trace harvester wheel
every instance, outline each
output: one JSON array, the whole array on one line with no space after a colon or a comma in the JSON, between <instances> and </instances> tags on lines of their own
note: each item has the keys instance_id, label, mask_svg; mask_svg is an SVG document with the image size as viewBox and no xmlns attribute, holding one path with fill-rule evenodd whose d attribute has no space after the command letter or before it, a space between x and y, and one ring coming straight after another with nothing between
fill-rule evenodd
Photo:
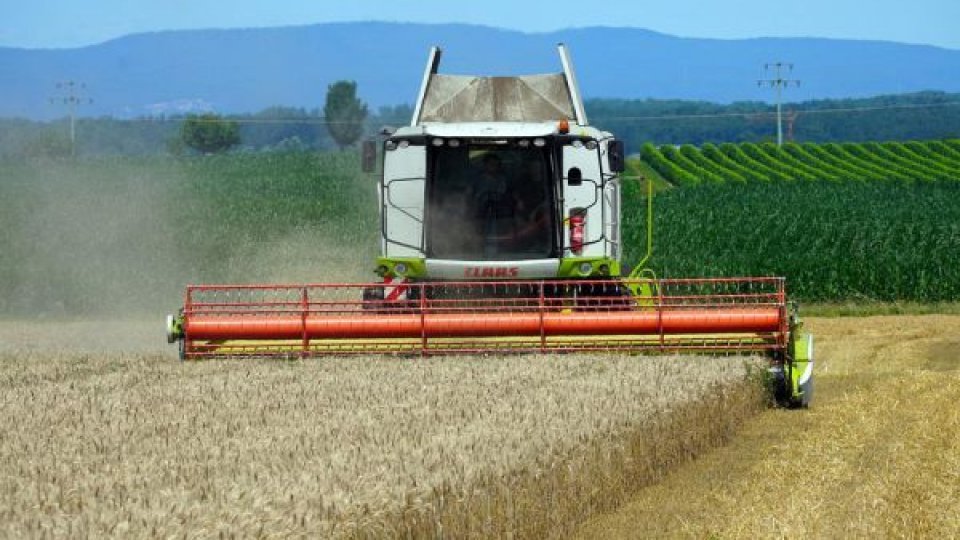
<instances>
[{"instance_id":1,"label":"harvester wheel","mask_svg":"<svg viewBox=\"0 0 960 540\"><path fill-rule=\"evenodd\" d=\"M789 387L787 375L783 366L771 366L769 370L769 378L768 382L770 394L774 405L785 408L793 408L791 401L791 392Z\"/></svg>"},{"instance_id":2,"label":"harvester wheel","mask_svg":"<svg viewBox=\"0 0 960 540\"><path fill-rule=\"evenodd\" d=\"M384 291L383 287L365 287L362 291L362 310L381 310L384 306Z\"/></svg>"},{"instance_id":3,"label":"harvester wheel","mask_svg":"<svg viewBox=\"0 0 960 540\"><path fill-rule=\"evenodd\" d=\"M786 371L782 367L770 369L770 389L774 404L779 407L790 409L807 408L809 405L809 399L805 399L806 396L797 398L794 394L790 379Z\"/></svg>"},{"instance_id":4,"label":"harvester wheel","mask_svg":"<svg viewBox=\"0 0 960 540\"><path fill-rule=\"evenodd\" d=\"M621 311L631 310L635 304L629 290L618 281L612 280L601 283L591 282L576 285L574 294L576 299L575 306L584 310Z\"/></svg>"},{"instance_id":5,"label":"harvester wheel","mask_svg":"<svg viewBox=\"0 0 960 540\"><path fill-rule=\"evenodd\" d=\"M399 299L387 299L384 287L380 286L365 287L362 292L362 309L366 311L372 311L379 314L404 314L417 313L419 310L418 290L414 288L409 289L406 293L406 297Z\"/></svg>"}]
</instances>

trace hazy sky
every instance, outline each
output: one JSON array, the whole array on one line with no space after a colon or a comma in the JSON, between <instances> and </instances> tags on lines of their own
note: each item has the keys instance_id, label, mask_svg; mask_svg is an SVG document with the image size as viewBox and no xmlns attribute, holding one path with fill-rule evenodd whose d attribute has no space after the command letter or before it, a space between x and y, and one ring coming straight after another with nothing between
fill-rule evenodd
<instances>
[{"instance_id":1,"label":"hazy sky","mask_svg":"<svg viewBox=\"0 0 960 540\"><path fill-rule=\"evenodd\" d=\"M577 1L455 0L105 0L0 0L0 46L27 47L73 47L97 43L127 34L168 29L280 26L340 21L375 20L415 22L465 22L535 32L596 25L641 27L678 36L728 38L791 36L890 40L960 49L960 0L631 0Z\"/></svg>"}]
</instances>

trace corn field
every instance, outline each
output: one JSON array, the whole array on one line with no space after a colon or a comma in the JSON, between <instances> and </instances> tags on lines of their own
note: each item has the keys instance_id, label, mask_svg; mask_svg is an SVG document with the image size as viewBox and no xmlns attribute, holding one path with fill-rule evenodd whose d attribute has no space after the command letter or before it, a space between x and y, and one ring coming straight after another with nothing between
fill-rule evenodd
<instances>
[{"instance_id":1,"label":"corn field","mask_svg":"<svg viewBox=\"0 0 960 540\"><path fill-rule=\"evenodd\" d=\"M696 189L675 189L656 195L654 207L654 255L649 264L662 277L761 275L785 275L791 298L803 301L860 300L942 302L960 300L960 188L960 183L921 183L910 185L891 183L778 183L700 186ZM624 217L628 260L635 260L642 252L645 240L645 218L643 201L634 196L630 211Z\"/></svg>"},{"instance_id":2,"label":"corn field","mask_svg":"<svg viewBox=\"0 0 960 540\"><path fill-rule=\"evenodd\" d=\"M911 182L960 181L960 140L931 141L844 143L786 143L781 148L773 143L705 144L700 148L690 145L657 147L650 143L643 144L641 158L667 181L680 186L693 186L706 183L728 183L794 181L866 182L887 181Z\"/></svg>"},{"instance_id":3,"label":"corn field","mask_svg":"<svg viewBox=\"0 0 960 540\"><path fill-rule=\"evenodd\" d=\"M885 301L954 302L960 299L960 164L960 140L899 143L790 144L730 144L676 147L645 145L642 154L643 163L680 188L663 190L655 197L654 255L649 264L662 277L761 275L785 275L791 297L803 301ZM627 262L638 259L645 244L645 209L637 185L628 182L624 221Z\"/></svg>"}]
</instances>

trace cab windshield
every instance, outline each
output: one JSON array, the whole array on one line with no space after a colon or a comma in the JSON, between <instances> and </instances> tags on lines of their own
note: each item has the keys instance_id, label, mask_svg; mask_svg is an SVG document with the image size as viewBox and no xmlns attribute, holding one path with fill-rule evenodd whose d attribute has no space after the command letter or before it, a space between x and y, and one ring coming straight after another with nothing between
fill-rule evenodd
<instances>
[{"instance_id":1,"label":"cab windshield","mask_svg":"<svg viewBox=\"0 0 960 540\"><path fill-rule=\"evenodd\" d=\"M555 256L554 234L556 217L548 154L544 148L492 145L474 145L469 147L432 147L428 183L426 235L428 255L433 258L471 260L512 260L548 258Z\"/></svg>"}]
</instances>

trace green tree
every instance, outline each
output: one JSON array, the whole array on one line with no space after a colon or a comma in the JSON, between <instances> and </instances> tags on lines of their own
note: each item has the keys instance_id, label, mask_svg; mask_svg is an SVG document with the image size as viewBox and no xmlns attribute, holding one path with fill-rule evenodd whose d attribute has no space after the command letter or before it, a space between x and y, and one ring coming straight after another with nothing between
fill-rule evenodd
<instances>
[{"instance_id":1,"label":"green tree","mask_svg":"<svg viewBox=\"0 0 960 540\"><path fill-rule=\"evenodd\" d=\"M186 146L203 153L221 153L240 143L239 129L236 122L223 119L220 115L208 114L199 115L189 115L182 125L181 132L181 139Z\"/></svg>"},{"instance_id":2,"label":"green tree","mask_svg":"<svg viewBox=\"0 0 960 540\"><path fill-rule=\"evenodd\" d=\"M324 114L329 132L341 150L359 140L363 132L363 125L368 113L367 105L356 97L356 81L338 81L328 87L324 109Z\"/></svg>"}]
</instances>

